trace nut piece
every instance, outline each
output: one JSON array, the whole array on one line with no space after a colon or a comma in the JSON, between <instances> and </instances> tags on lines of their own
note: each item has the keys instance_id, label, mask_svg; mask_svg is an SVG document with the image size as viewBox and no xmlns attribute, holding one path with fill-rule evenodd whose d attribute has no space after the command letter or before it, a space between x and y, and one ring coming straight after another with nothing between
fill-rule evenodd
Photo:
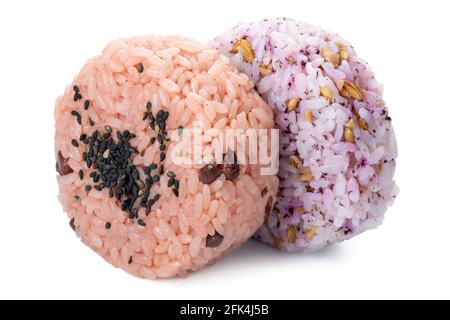
<instances>
[{"instance_id":1,"label":"nut piece","mask_svg":"<svg viewBox=\"0 0 450 320\"><path fill-rule=\"evenodd\" d=\"M293 155L291 156L290 156L289 160L289 164L294 167L298 169L302 167L302 164L300 160L297 156Z\"/></svg>"},{"instance_id":2,"label":"nut piece","mask_svg":"<svg viewBox=\"0 0 450 320\"><path fill-rule=\"evenodd\" d=\"M353 119L350 119L345 126L346 128L353 129L355 128L355 124Z\"/></svg>"},{"instance_id":3,"label":"nut piece","mask_svg":"<svg viewBox=\"0 0 450 320\"><path fill-rule=\"evenodd\" d=\"M328 87L324 86L320 88L320 92L323 97L327 100L331 100L333 97L333 95L331 91Z\"/></svg>"},{"instance_id":4,"label":"nut piece","mask_svg":"<svg viewBox=\"0 0 450 320\"><path fill-rule=\"evenodd\" d=\"M287 236L289 243L295 243L295 242L297 239L297 234L296 227L294 226L290 226L287 230Z\"/></svg>"},{"instance_id":5,"label":"nut piece","mask_svg":"<svg viewBox=\"0 0 450 320\"><path fill-rule=\"evenodd\" d=\"M310 168L304 168L303 172L299 175L298 179L302 182L309 182L313 180L314 178L314 177L311 172Z\"/></svg>"},{"instance_id":6,"label":"nut piece","mask_svg":"<svg viewBox=\"0 0 450 320\"><path fill-rule=\"evenodd\" d=\"M352 97L348 91L343 87L340 92L340 94L343 98L348 99L352 98Z\"/></svg>"},{"instance_id":7,"label":"nut piece","mask_svg":"<svg viewBox=\"0 0 450 320\"><path fill-rule=\"evenodd\" d=\"M343 86L343 90L344 90L352 97L357 100L362 100L364 96L360 89L354 84L349 82L350 81L345 80Z\"/></svg>"},{"instance_id":8,"label":"nut piece","mask_svg":"<svg viewBox=\"0 0 450 320\"><path fill-rule=\"evenodd\" d=\"M327 48L323 48L321 51L321 55L325 60L326 62L330 62L335 68L339 66L340 62L339 60L339 56L335 53L331 51L331 50Z\"/></svg>"},{"instance_id":9,"label":"nut piece","mask_svg":"<svg viewBox=\"0 0 450 320\"><path fill-rule=\"evenodd\" d=\"M272 63L270 63L266 65L262 64L260 64L259 69L260 73L262 76L266 76L272 73L273 72L273 68Z\"/></svg>"},{"instance_id":10,"label":"nut piece","mask_svg":"<svg viewBox=\"0 0 450 320\"><path fill-rule=\"evenodd\" d=\"M287 64L295 64L295 59L291 56L287 58L286 57L286 61L289 63Z\"/></svg>"},{"instance_id":11,"label":"nut piece","mask_svg":"<svg viewBox=\"0 0 450 320\"><path fill-rule=\"evenodd\" d=\"M304 120L310 122L312 122L313 118L313 113L310 111L306 111L304 116Z\"/></svg>"},{"instance_id":12,"label":"nut piece","mask_svg":"<svg viewBox=\"0 0 450 320\"><path fill-rule=\"evenodd\" d=\"M312 228L304 233L305 238L309 241L310 240L315 236L318 230L318 227L317 226L313 226Z\"/></svg>"},{"instance_id":13,"label":"nut piece","mask_svg":"<svg viewBox=\"0 0 450 320\"><path fill-rule=\"evenodd\" d=\"M288 111L292 111L296 110L301 99L299 98L292 98L288 103L287 107Z\"/></svg>"},{"instance_id":14,"label":"nut piece","mask_svg":"<svg viewBox=\"0 0 450 320\"><path fill-rule=\"evenodd\" d=\"M231 54L237 54L239 52L240 40L237 40L233 42L232 47L230 51Z\"/></svg>"},{"instance_id":15,"label":"nut piece","mask_svg":"<svg viewBox=\"0 0 450 320\"><path fill-rule=\"evenodd\" d=\"M250 42L245 39L235 40L229 53L236 54L239 52L241 53L244 59L247 63L251 63L255 57L255 53Z\"/></svg>"},{"instance_id":16,"label":"nut piece","mask_svg":"<svg viewBox=\"0 0 450 320\"><path fill-rule=\"evenodd\" d=\"M368 130L369 129L367 121L361 118L359 118L358 121L358 125L361 129L366 130Z\"/></svg>"},{"instance_id":17,"label":"nut piece","mask_svg":"<svg viewBox=\"0 0 450 320\"><path fill-rule=\"evenodd\" d=\"M344 130L344 138L346 142L353 143L355 142L353 131L351 128L345 127Z\"/></svg>"},{"instance_id":18,"label":"nut piece","mask_svg":"<svg viewBox=\"0 0 450 320\"><path fill-rule=\"evenodd\" d=\"M345 60L348 61L349 59L349 53L345 50L343 50L339 52L339 57L340 63L343 63L341 62Z\"/></svg>"}]
</instances>

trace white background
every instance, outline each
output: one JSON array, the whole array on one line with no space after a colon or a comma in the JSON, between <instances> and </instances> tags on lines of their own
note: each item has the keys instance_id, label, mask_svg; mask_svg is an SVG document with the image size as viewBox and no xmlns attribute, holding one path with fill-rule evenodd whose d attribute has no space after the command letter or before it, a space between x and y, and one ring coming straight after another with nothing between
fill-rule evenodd
<instances>
[{"instance_id":1,"label":"white background","mask_svg":"<svg viewBox=\"0 0 450 320\"><path fill-rule=\"evenodd\" d=\"M220 1L87 1L0 1L0 133L0 298L130 298L134 299L199 298L297 299L306 298L450 298L450 248L449 171L450 65L449 24L447 1L292 1L234 0ZM53 147L53 103L88 58L97 54L112 39L135 35L180 33L205 42L241 21L249 21L278 16L286 16L323 26L340 34L354 44L360 56L368 61L385 87L385 95L396 130L400 152L396 179L401 189L397 202L389 211L382 227L324 251L310 255L281 253L253 241L214 265L183 279L152 281L140 280L112 267L80 243L68 226L68 221L57 200Z\"/></svg>"}]
</instances>

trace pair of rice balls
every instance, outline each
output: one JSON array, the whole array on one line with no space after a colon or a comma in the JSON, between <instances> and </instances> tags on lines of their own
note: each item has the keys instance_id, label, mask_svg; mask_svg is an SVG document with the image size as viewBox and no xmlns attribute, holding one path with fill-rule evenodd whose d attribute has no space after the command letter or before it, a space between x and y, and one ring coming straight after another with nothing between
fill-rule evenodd
<instances>
[{"instance_id":1,"label":"pair of rice balls","mask_svg":"<svg viewBox=\"0 0 450 320\"><path fill-rule=\"evenodd\" d=\"M137 276L151 279L181 276L213 263L254 235L257 239L287 251L316 250L332 243L344 240L381 223L386 207L394 200L397 190L393 181L396 153L395 139L380 87L366 63L357 58L351 46L339 37L312 26L284 19L240 25L214 40L206 47L184 37L147 36L114 41L105 48L101 55L89 60L56 103L55 116L56 166L60 200L70 219L70 225L84 243L113 265ZM211 156L219 135L230 129L275 129L280 129L279 176L263 174L263 164L240 164L236 149L229 148L218 158ZM172 156L179 140L191 128L202 131L203 163L180 163ZM266 153L278 152L268 143ZM245 149L244 157L249 157L250 150Z\"/></svg>"}]
</instances>

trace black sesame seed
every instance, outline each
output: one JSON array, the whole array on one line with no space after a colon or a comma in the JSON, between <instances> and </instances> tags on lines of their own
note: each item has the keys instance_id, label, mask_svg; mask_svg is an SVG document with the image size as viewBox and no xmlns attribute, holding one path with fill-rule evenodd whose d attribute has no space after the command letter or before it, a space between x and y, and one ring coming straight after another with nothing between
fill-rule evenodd
<instances>
[{"instance_id":1,"label":"black sesame seed","mask_svg":"<svg viewBox=\"0 0 450 320\"><path fill-rule=\"evenodd\" d=\"M169 172L168 170L167 175L169 178L174 178L176 176L174 172L170 171Z\"/></svg>"},{"instance_id":2,"label":"black sesame seed","mask_svg":"<svg viewBox=\"0 0 450 320\"><path fill-rule=\"evenodd\" d=\"M157 140L159 144L163 144L163 138L161 134L158 134L157 139Z\"/></svg>"},{"instance_id":3,"label":"black sesame seed","mask_svg":"<svg viewBox=\"0 0 450 320\"><path fill-rule=\"evenodd\" d=\"M133 259L131 256L128 261L128 264L132 264L133 260Z\"/></svg>"},{"instance_id":4,"label":"black sesame seed","mask_svg":"<svg viewBox=\"0 0 450 320\"><path fill-rule=\"evenodd\" d=\"M143 117L142 120L145 121L148 117L149 113L148 115L148 112L145 112Z\"/></svg>"},{"instance_id":5,"label":"black sesame seed","mask_svg":"<svg viewBox=\"0 0 450 320\"><path fill-rule=\"evenodd\" d=\"M87 110L88 109L90 105L90 101L88 100L87 99L84 103L84 109Z\"/></svg>"},{"instance_id":6,"label":"black sesame seed","mask_svg":"<svg viewBox=\"0 0 450 320\"><path fill-rule=\"evenodd\" d=\"M178 135L181 136L182 136L183 132L183 127L181 126L179 126L177 130L178 131Z\"/></svg>"},{"instance_id":7,"label":"black sesame seed","mask_svg":"<svg viewBox=\"0 0 450 320\"><path fill-rule=\"evenodd\" d=\"M172 189L172 193L177 197L179 197L179 193L178 190L174 189Z\"/></svg>"},{"instance_id":8,"label":"black sesame seed","mask_svg":"<svg viewBox=\"0 0 450 320\"><path fill-rule=\"evenodd\" d=\"M157 175L156 175L152 177L152 181L155 182L159 182L160 181L160 177Z\"/></svg>"},{"instance_id":9,"label":"black sesame seed","mask_svg":"<svg viewBox=\"0 0 450 320\"><path fill-rule=\"evenodd\" d=\"M83 133L84 134L81 134L79 139L80 141L84 141L87 137L87 135Z\"/></svg>"},{"instance_id":10,"label":"black sesame seed","mask_svg":"<svg viewBox=\"0 0 450 320\"><path fill-rule=\"evenodd\" d=\"M160 160L161 162L164 161L164 160L166 157L165 153L163 152L161 152L160 155Z\"/></svg>"},{"instance_id":11,"label":"black sesame seed","mask_svg":"<svg viewBox=\"0 0 450 320\"><path fill-rule=\"evenodd\" d=\"M106 230L107 229L110 229L111 227L111 223L107 222L105 225Z\"/></svg>"},{"instance_id":12,"label":"black sesame seed","mask_svg":"<svg viewBox=\"0 0 450 320\"><path fill-rule=\"evenodd\" d=\"M95 189L98 191L102 191L102 189L100 185L95 185L94 188Z\"/></svg>"},{"instance_id":13,"label":"black sesame seed","mask_svg":"<svg viewBox=\"0 0 450 320\"><path fill-rule=\"evenodd\" d=\"M79 146L78 142L74 139L72 139L71 144L75 147L79 147Z\"/></svg>"},{"instance_id":14,"label":"black sesame seed","mask_svg":"<svg viewBox=\"0 0 450 320\"><path fill-rule=\"evenodd\" d=\"M79 88L76 84L75 86L74 84L73 89L75 92L79 92Z\"/></svg>"},{"instance_id":15,"label":"black sesame seed","mask_svg":"<svg viewBox=\"0 0 450 320\"><path fill-rule=\"evenodd\" d=\"M168 185L167 185L169 188L173 186L175 182L175 179L174 178L170 178L168 182Z\"/></svg>"},{"instance_id":16,"label":"black sesame seed","mask_svg":"<svg viewBox=\"0 0 450 320\"><path fill-rule=\"evenodd\" d=\"M79 170L79 174L80 180L83 180L84 176L84 172L81 170Z\"/></svg>"},{"instance_id":17,"label":"black sesame seed","mask_svg":"<svg viewBox=\"0 0 450 320\"><path fill-rule=\"evenodd\" d=\"M91 191L92 187L91 185L86 185L85 188L86 193L87 192Z\"/></svg>"},{"instance_id":18,"label":"black sesame seed","mask_svg":"<svg viewBox=\"0 0 450 320\"><path fill-rule=\"evenodd\" d=\"M153 164L150 164L149 168L152 170L154 170L158 167L157 166L155 163L151 163Z\"/></svg>"},{"instance_id":19,"label":"black sesame seed","mask_svg":"<svg viewBox=\"0 0 450 320\"><path fill-rule=\"evenodd\" d=\"M153 200L156 202L160 199L160 194L157 194L155 195Z\"/></svg>"},{"instance_id":20,"label":"black sesame seed","mask_svg":"<svg viewBox=\"0 0 450 320\"><path fill-rule=\"evenodd\" d=\"M146 105L146 109L148 113L150 113L152 108L152 106L151 102L147 102Z\"/></svg>"},{"instance_id":21,"label":"black sesame seed","mask_svg":"<svg viewBox=\"0 0 450 320\"><path fill-rule=\"evenodd\" d=\"M179 180L175 180L174 185L175 189L178 190L179 188Z\"/></svg>"},{"instance_id":22,"label":"black sesame seed","mask_svg":"<svg viewBox=\"0 0 450 320\"><path fill-rule=\"evenodd\" d=\"M144 71L144 67L142 63L139 63L137 67L137 71L140 73L142 73Z\"/></svg>"},{"instance_id":23,"label":"black sesame seed","mask_svg":"<svg viewBox=\"0 0 450 320\"><path fill-rule=\"evenodd\" d=\"M141 219L138 219L138 224L141 226L146 226L145 222Z\"/></svg>"},{"instance_id":24,"label":"black sesame seed","mask_svg":"<svg viewBox=\"0 0 450 320\"><path fill-rule=\"evenodd\" d=\"M150 141L150 144L153 145L155 143L156 139L155 137L152 137Z\"/></svg>"},{"instance_id":25,"label":"black sesame seed","mask_svg":"<svg viewBox=\"0 0 450 320\"><path fill-rule=\"evenodd\" d=\"M90 118L89 117L89 122L90 126L94 126L95 125L94 121Z\"/></svg>"},{"instance_id":26,"label":"black sesame seed","mask_svg":"<svg viewBox=\"0 0 450 320\"><path fill-rule=\"evenodd\" d=\"M159 146L159 150L161 151L165 151L166 150L166 146L162 144L162 145Z\"/></svg>"},{"instance_id":27,"label":"black sesame seed","mask_svg":"<svg viewBox=\"0 0 450 320\"><path fill-rule=\"evenodd\" d=\"M147 168L144 168L144 173L148 175L150 173L151 169L149 167L145 167Z\"/></svg>"},{"instance_id":28,"label":"black sesame seed","mask_svg":"<svg viewBox=\"0 0 450 320\"><path fill-rule=\"evenodd\" d=\"M159 170L159 175L163 175L164 173L164 167L161 163Z\"/></svg>"}]
</instances>

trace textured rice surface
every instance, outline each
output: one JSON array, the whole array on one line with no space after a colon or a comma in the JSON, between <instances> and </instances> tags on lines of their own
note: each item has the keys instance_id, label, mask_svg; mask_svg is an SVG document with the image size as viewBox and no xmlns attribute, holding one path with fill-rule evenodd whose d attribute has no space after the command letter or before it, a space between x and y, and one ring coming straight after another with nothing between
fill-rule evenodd
<instances>
[{"instance_id":1,"label":"textured rice surface","mask_svg":"<svg viewBox=\"0 0 450 320\"><path fill-rule=\"evenodd\" d=\"M203 165L176 166L168 155L164 161L164 172L174 171L179 182L179 197L168 186L168 175L162 174L159 182L153 182L150 198L159 193L160 198L146 215L146 208L138 208L138 217L130 218L116 198L110 198L107 187L100 191L94 188L86 191L86 186L94 184L90 175L93 171L84 160L89 145L78 140L81 134L92 136L97 129L100 137L111 130L113 142L117 142L115 133L127 131L136 136L129 143L138 150L131 160L141 180L145 181L144 168L152 163L160 164L160 153L158 143L151 144L151 138L157 135L143 119L148 101L152 103L152 111L155 115L162 109L170 112L167 122L167 131L171 137L180 125L188 129L198 120L203 130L214 128L224 131L228 128L249 128L249 118L254 128L274 128L272 111L253 89L253 84L246 75L238 73L226 57L219 55L216 50L204 48L194 41L179 37L148 36L114 41L105 48L102 54L88 61L62 96L57 99L55 113L57 165L60 200L71 221L71 226L84 243L113 265L139 277L151 278L183 276L215 261L249 238L263 224L265 212L271 211L271 201L275 199L279 182L277 176L261 176L258 165L240 166L239 178L229 180L222 174L212 183L202 183L198 177ZM168 140L166 154L170 153L174 143ZM207 153L213 140L203 142ZM102 157L112 157L112 151Z\"/></svg>"},{"instance_id":2,"label":"textured rice surface","mask_svg":"<svg viewBox=\"0 0 450 320\"><path fill-rule=\"evenodd\" d=\"M282 131L278 202L266 223L255 235L258 239L287 251L311 251L320 249L327 245L344 240L381 224L387 206L392 204L398 190L393 180L397 150L395 138L388 112L382 97L382 86L376 81L373 73L366 62L358 58L352 46L337 35L314 26L287 19L277 19L239 25L212 41L210 45L229 57L239 70L250 76L256 82L258 91L275 112L276 124Z\"/></svg>"}]
</instances>

